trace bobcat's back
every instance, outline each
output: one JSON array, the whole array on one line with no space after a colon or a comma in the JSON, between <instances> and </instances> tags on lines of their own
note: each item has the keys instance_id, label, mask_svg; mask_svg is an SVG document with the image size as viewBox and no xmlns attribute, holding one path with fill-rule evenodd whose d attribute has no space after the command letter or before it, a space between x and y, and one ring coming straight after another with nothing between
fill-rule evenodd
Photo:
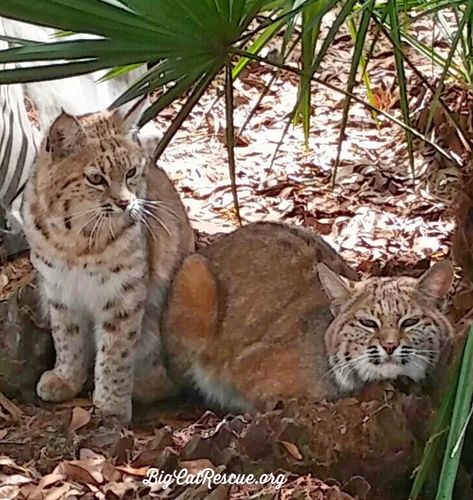
<instances>
[{"instance_id":1,"label":"bobcat's back","mask_svg":"<svg viewBox=\"0 0 473 500\"><path fill-rule=\"evenodd\" d=\"M324 397L335 391L328 379L322 380L327 364L323 343L323 334L332 318L329 308L329 302L318 281L317 264L322 261L335 272L356 280L357 273L319 236L304 230L276 223L257 223L239 230L204 249L196 256L191 256L177 275L169 301L168 313L165 325L167 350L171 372L179 379L190 373L198 386L223 405L237 408L253 406L239 396L250 392L252 401L265 401L266 395L276 393L281 397L318 395ZM311 372L315 362L319 375L309 389L303 366ZM212 286L212 275L217 283Z\"/></svg>"},{"instance_id":2,"label":"bobcat's back","mask_svg":"<svg viewBox=\"0 0 473 500\"><path fill-rule=\"evenodd\" d=\"M238 230L186 259L176 275L169 294L164 326L164 335L170 373L180 382L189 376L206 397L229 409L265 408L280 399L307 398L314 400L332 398L362 389L365 384L405 376L415 381L421 381L437 363L442 349L452 334L452 328L439 307L452 282L453 270L449 261L437 263L419 279L404 276L353 281L357 275L321 237L304 230L280 224L257 223Z\"/></svg>"}]
</instances>

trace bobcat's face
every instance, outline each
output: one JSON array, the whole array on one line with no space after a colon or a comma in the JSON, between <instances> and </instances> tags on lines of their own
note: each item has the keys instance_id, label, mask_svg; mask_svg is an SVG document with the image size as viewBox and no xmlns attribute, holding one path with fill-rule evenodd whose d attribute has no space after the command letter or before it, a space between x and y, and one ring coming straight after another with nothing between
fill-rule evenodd
<instances>
[{"instance_id":1,"label":"bobcat's face","mask_svg":"<svg viewBox=\"0 0 473 500\"><path fill-rule=\"evenodd\" d=\"M407 277L391 278L373 278L360 283L353 283L351 288L342 282L338 276L330 276L330 283L326 283L330 275L325 271L319 272L323 287L333 302L332 307L336 316L326 332L325 339L329 358L330 370L341 390L350 391L361 387L364 383L406 376L419 382L438 361L441 349L452 333L452 327L438 307L439 301L447 292L452 280L451 265L444 263L436 265L419 280Z\"/></svg>"},{"instance_id":2,"label":"bobcat's face","mask_svg":"<svg viewBox=\"0 0 473 500\"><path fill-rule=\"evenodd\" d=\"M138 113L134 111L127 115L119 110L113 112L109 111L76 117L64 113L52 124L43 147L42 154L47 161L42 161L46 167L38 170L38 183L43 206L47 208L47 221L62 229L69 231L73 236L84 235L92 240L99 240L102 233L113 238L115 230L136 220L141 220L144 213L156 217L153 213L157 203L145 199L147 168L149 163L150 155L137 138L135 129Z\"/></svg>"},{"instance_id":3,"label":"bobcat's face","mask_svg":"<svg viewBox=\"0 0 473 500\"><path fill-rule=\"evenodd\" d=\"M123 139L108 140L102 139L98 142L104 149L92 156L90 161L85 162L77 168L79 176L76 183L78 204L85 209L95 209L97 213L102 212L112 217L126 216L139 199L144 197L146 187L145 170L147 160L134 148L121 143Z\"/></svg>"}]
</instances>

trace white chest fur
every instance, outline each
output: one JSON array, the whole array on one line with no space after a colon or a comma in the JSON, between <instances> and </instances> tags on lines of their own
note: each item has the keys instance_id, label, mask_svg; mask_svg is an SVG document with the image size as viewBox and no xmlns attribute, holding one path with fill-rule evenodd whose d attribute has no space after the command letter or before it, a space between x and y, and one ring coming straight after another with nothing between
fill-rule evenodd
<instances>
[{"instance_id":1,"label":"white chest fur","mask_svg":"<svg viewBox=\"0 0 473 500\"><path fill-rule=\"evenodd\" d=\"M103 308L109 299L116 296L120 293L121 285L123 281L122 277L117 276L112 273L105 273L97 271L89 271L81 266L69 266L59 263L55 263L55 266L51 268L41 262L35 263L44 278L49 291L57 300L67 305L72 309L92 313Z\"/></svg>"}]
</instances>

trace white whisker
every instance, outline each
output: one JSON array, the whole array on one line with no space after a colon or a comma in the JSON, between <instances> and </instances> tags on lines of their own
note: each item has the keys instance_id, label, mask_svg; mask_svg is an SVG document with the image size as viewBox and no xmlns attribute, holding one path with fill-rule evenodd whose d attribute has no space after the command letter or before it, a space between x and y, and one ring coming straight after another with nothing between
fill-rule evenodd
<instances>
[{"instance_id":1,"label":"white whisker","mask_svg":"<svg viewBox=\"0 0 473 500\"><path fill-rule=\"evenodd\" d=\"M340 387L345 388L347 384L345 383L347 382L350 375L353 370L347 369L350 367L343 367L345 368L341 370L340 375L341 378L338 383L339 383Z\"/></svg>"},{"instance_id":2,"label":"white whisker","mask_svg":"<svg viewBox=\"0 0 473 500\"><path fill-rule=\"evenodd\" d=\"M92 223L100 216L100 212L95 212L80 228L75 231L75 234L80 234L88 225Z\"/></svg>"},{"instance_id":3,"label":"white whisker","mask_svg":"<svg viewBox=\"0 0 473 500\"><path fill-rule=\"evenodd\" d=\"M99 228L104 215L102 214L104 213L100 212L98 217L92 228L88 241L88 248L91 249L93 243L94 244L95 244L94 237L95 233Z\"/></svg>"},{"instance_id":4,"label":"white whisker","mask_svg":"<svg viewBox=\"0 0 473 500\"><path fill-rule=\"evenodd\" d=\"M414 353L431 354L438 354L439 352L439 350L434 350L420 349L414 348L413 351Z\"/></svg>"},{"instance_id":5,"label":"white whisker","mask_svg":"<svg viewBox=\"0 0 473 500\"><path fill-rule=\"evenodd\" d=\"M147 220L144 216L141 216L139 220L140 224L141 222L149 232L152 237L156 242L157 240L157 238L153 231L151 226Z\"/></svg>"},{"instance_id":6,"label":"white whisker","mask_svg":"<svg viewBox=\"0 0 473 500\"><path fill-rule=\"evenodd\" d=\"M139 199L140 204L149 209L152 209L163 210L167 212L176 218L178 217L176 212L172 209L171 209L167 203L161 201L155 200L153 200Z\"/></svg>"},{"instance_id":7,"label":"white whisker","mask_svg":"<svg viewBox=\"0 0 473 500\"><path fill-rule=\"evenodd\" d=\"M323 379L327 376L334 372L334 371L339 370L342 372L346 369L350 367L350 365L355 364L365 359L369 358L369 353L364 353L352 359L348 360L348 361L343 359L337 363L335 365L325 372L321 379Z\"/></svg>"},{"instance_id":8,"label":"white whisker","mask_svg":"<svg viewBox=\"0 0 473 500\"><path fill-rule=\"evenodd\" d=\"M113 226L111 217L107 214L107 216L106 216L108 220L109 226L109 231L111 236L114 241L115 239L115 235L113 230Z\"/></svg>"},{"instance_id":9,"label":"white whisker","mask_svg":"<svg viewBox=\"0 0 473 500\"><path fill-rule=\"evenodd\" d=\"M107 218L108 218L107 213L103 213L101 218L96 232L95 233L95 237L94 246L97 246L99 237L105 225Z\"/></svg>"},{"instance_id":10,"label":"white whisker","mask_svg":"<svg viewBox=\"0 0 473 500\"><path fill-rule=\"evenodd\" d=\"M418 359L424 362L429 365L434 366L435 364L435 360L432 360L425 356L414 354L411 358L412 360L417 359Z\"/></svg>"},{"instance_id":11,"label":"white whisker","mask_svg":"<svg viewBox=\"0 0 473 500\"><path fill-rule=\"evenodd\" d=\"M70 221L72 221L94 212L98 209L96 208L92 208L86 210L75 212L69 215L65 215L53 217L49 217L49 220L53 222L61 222L65 220L66 219Z\"/></svg>"},{"instance_id":12,"label":"white whisker","mask_svg":"<svg viewBox=\"0 0 473 500\"><path fill-rule=\"evenodd\" d=\"M146 215L150 216L153 219L159 224L160 224L163 229L165 230L169 237L170 236L171 236L170 230L169 229L164 223L161 219L154 214L147 210L146 208L142 207L141 211Z\"/></svg>"}]
</instances>

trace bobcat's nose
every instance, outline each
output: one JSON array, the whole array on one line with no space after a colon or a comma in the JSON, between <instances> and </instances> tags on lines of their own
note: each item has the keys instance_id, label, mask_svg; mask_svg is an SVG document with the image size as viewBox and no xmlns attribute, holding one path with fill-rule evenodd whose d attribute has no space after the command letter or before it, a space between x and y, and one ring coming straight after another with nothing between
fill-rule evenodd
<instances>
[{"instance_id":1,"label":"bobcat's nose","mask_svg":"<svg viewBox=\"0 0 473 500\"><path fill-rule=\"evenodd\" d=\"M381 344L384 349L389 355L393 354L393 353L399 345L398 343L394 342L383 342L385 343L381 343Z\"/></svg>"},{"instance_id":2,"label":"bobcat's nose","mask_svg":"<svg viewBox=\"0 0 473 500\"><path fill-rule=\"evenodd\" d=\"M130 200L124 199L120 200L115 200L115 204L120 208L123 210L126 210L130 203Z\"/></svg>"}]
</instances>

